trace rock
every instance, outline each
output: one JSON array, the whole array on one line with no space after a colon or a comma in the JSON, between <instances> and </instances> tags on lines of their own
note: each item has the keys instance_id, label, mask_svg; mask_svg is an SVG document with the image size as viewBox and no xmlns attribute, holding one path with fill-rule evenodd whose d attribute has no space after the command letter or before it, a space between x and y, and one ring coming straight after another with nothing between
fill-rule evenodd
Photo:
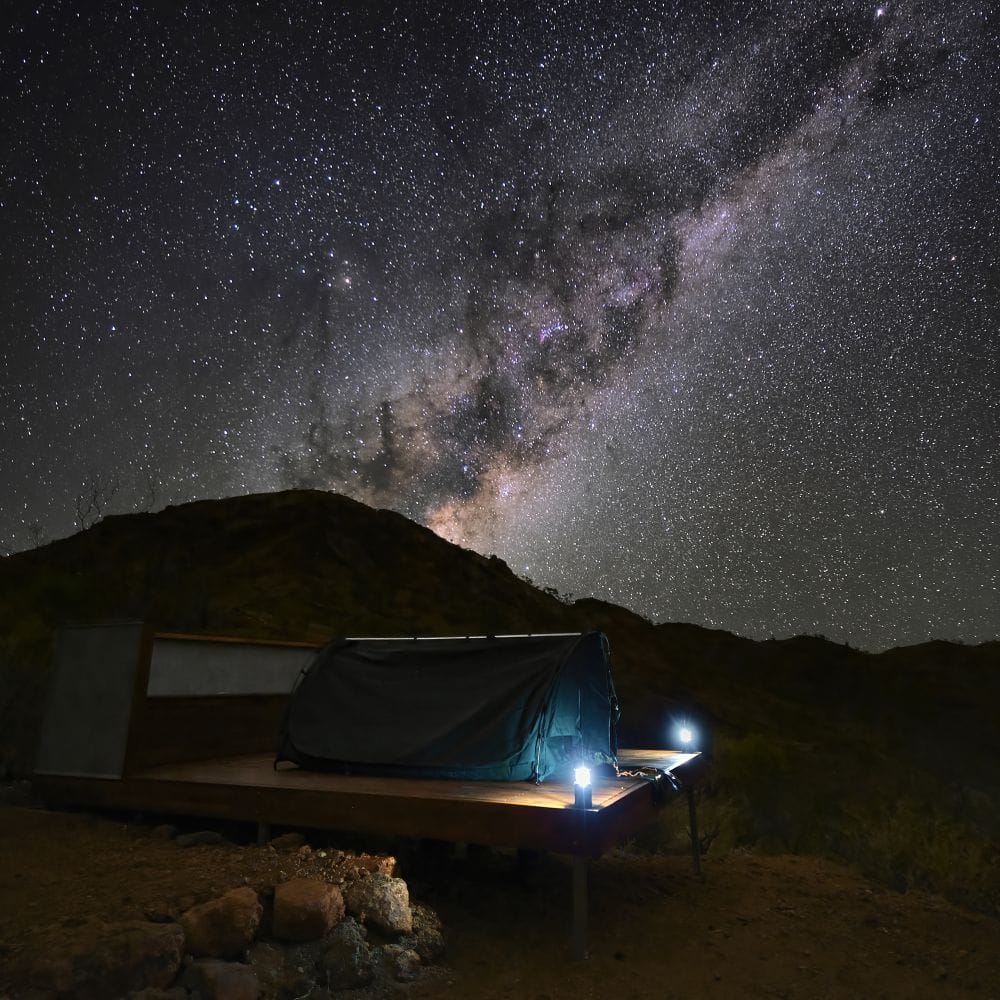
<instances>
[{"instance_id":1,"label":"rock","mask_svg":"<svg viewBox=\"0 0 1000 1000\"><path fill-rule=\"evenodd\" d=\"M347 885L345 894L348 910L360 920L371 923L379 929L391 934L410 933L414 925L407 886L404 880L390 877L380 872L375 872L365 877L360 877Z\"/></svg>"},{"instance_id":2,"label":"rock","mask_svg":"<svg viewBox=\"0 0 1000 1000\"><path fill-rule=\"evenodd\" d=\"M209 845L218 844L223 841L222 835L216 831L206 830L176 836L175 843L181 847L188 847L200 845Z\"/></svg>"},{"instance_id":3,"label":"rock","mask_svg":"<svg viewBox=\"0 0 1000 1000\"><path fill-rule=\"evenodd\" d=\"M191 963L185 976L185 985L190 989L197 991L204 1000L257 1000L259 993L259 982L253 969L247 965L208 958L197 960Z\"/></svg>"},{"instance_id":4,"label":"rock","mask_svg":"<svg viewBox=\"0 0 1000 1000\"><path fill-rule=\"evenodd\" d=\"M306 839L303 834L296 832L290 832L271 839L268 845L280 851L289 851L299 848L305 844Z\"/></svg>"},{"instance_id":5,"label":"rock","mask_svg":"<svg viewBox=\"0 0 1000 1000\"><path fill-rule=\"evenodd\" d=\"M249 964L256 975L263 995L269 997L292 997L311 996L310 991L315 984L311 971L316 965L316 956L309 962L309 956L300 956L292 953L292 949L287 949L273 942L257 941L249 952Z\"/></svg>"},{"instance_id":6,"label":"rock","mask_svg":"<svg viewBox=\"0 0 1000 1000\"><path fill-rule=\"evenodd\" d=\"M321 957L319 964L322 975L326 980L328 987L333 990L352 989L368 984L374 976L374 966L371 948L367 942L364 930L354 918L348 917L339 924L326 940L327 946Z\"/></svg>"},{"instance_id":7,"label":"rock","mask_svg":"<svg viewBox=\"0 0 1000 1000\"><path fill-rule=\"evenodd\" d=\"M144 913L146 920L155 923L174 923L178 922L180 914L177 907L168 903L163 902L159 902L150 905L145 908Z\"/></svg>"},{"instance_id":8,"label":"rock","mask_svg":"<svg viewBox=\"0 0 1000 1000\"><path fill-rule=\"evenodd\" d=\"M154 988L148 988L128 994L128 1000L190 1000L190 996L185 988L178 986L166 989Z\"/></svg>"},{"instance_id":9,"label":"rock","mask_svg":"<svg viewBox=\"0 0 1000 1000\"><path fill-rule=\"evenodd\" d=\"M151 836L158 839L171 840L177 836L178 832L178 828L171 824L161 824L151 829Z\"/></svg>"},{"instance_id":10,"label":"rock","mask_svg":"<svg viewBox=\"0 0 1000 1000\"><path fill-rule=\"evenodd\" d=\"M317 940L331 931L344 916L345 908L343 897L338 888L321 880L302 878L297 878L281 884L275 888L272 928L273 935L278 939L294 942Z\"/></svg>"},{"instance_id":11,"label":"rock","mask_svg":"<svg viewBox=\"0 0 1000 1000\"><path fill-rule=\"evenodd\" d=\"M391 977L400 982L409 982L416 978L420 970L421 960L417 953L401 944L387 944L382 949L383 962Z\"/></svg>"},{"instance_id":12,"label":"rock","mask_svg":"<svg viewBox=\"0 0 1000 1000\"><path fill-rule=\"evenodd\" d=\"M181 924L185 930L187 951L196 957L231 959L241 956L252 942L261 920L262 908L256 892L247 886L227 892L219 898L189 909L181 916Z\"/></svg>"},{"instance_id":13,"label":"rock","mask_svg":"<svg viewBox=\"0 0 1000 1000\"><path fill-rule=\"evenodd\" d=\"M390 855L374 855L363 853L354 858L354 867L373 873L380 873L390 877L394 875L397 863L395 857Z\"/></svg>"},{"instance_id":14,"label":"rock","mask_svg":"<svg viewBox=\"0 0 1000 1000\"><path fill-rule=\"evenodd\" d=\"M284 975L285 969L285 950L278 944L268 941L257 940L251 947L247 956L247 962L253 969L262 988L269 993L278 992L277 987Z\"/></svg>"},{"instance_id":15,"label":"rock","mask_svg":"<svg viewBox=\"0 0 1000 1000\"><path fill-rule=\"evenodd\" d=\"M436 913L429 908L419 904L415 904L411 907L413 920L412 934L407 936L406 940L402 942L405 946L417 952L423 962L429 963L434 961L441 956L445 947L441 923Z\"/></svg>"},{"instance_id":16,"label":"rock","mask_svg":"<svg viewBox=\"0 0 1000 1000\"><path fill-rule=\"evenodd\" d=\"M32 978L39 987L84 1000L100 1000L150 988L156 989L169 986L180 967L184 945L184 932L179 924L153 924L142 921L127 921L110 924L94 920L74 928L70 937L60 942L59 951L50 957L43 968L33 970Z\"/></svg>"}]
</instances>

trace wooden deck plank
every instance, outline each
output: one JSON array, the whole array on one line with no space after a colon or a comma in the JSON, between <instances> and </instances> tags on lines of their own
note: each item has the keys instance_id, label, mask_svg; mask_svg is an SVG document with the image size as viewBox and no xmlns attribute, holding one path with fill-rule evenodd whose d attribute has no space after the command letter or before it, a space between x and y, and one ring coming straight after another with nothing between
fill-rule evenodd
<instances>
[{"instance_id":1,"label":"wooden deck plank","mask_svg":"<svg viewBox=\"0 0 1000 1000\"><path fill-rule=\"evenodd\" d=\"M538 786L527 782L499 782L447 779L392 777L301 770L293 766L272 767L273 756L269 753L248 755L158 766L146 769L135 776L149 779L274 788L293 788L323 790L346 789L357 795L391 793L402 799L418 798L457 799L528 804L541 808L562 808L574 798L571 783L551 779ZM624 769L651 767L667 770L685 765L699 755L669 751L623 750L618 757ZM602 808L640 779L607 777L595 774L593 785L594 808Z\"/></svg>"},{"instance_id":2,"label":"wooden deck plank","mask_svg":"<svg viewBox=\"0 0 1000 1000\"><path fill-rule=\"evenodd\" d=\"M627 748L619 750L618 755L619 767L623 770L628 770L649 767L670 771L683 766L700 755L696 752Z\"/></svg>"},{"instance_id":3,"label":"wooden deck plank","mask_svg":"<svg viewBox=\"0 0 1000 1000\"><path fill-rule=\"evenodd\" d=\"M537 786L527 782L496 782L450 779L390 777L310 771L284 766L273 769L271 753L161 766L147 769L136 776L149 779L270 788L290 788L326 791L350 791L353 795L391 794L402 800L417 799L448 799L530 805L537 808L563 808L574 799L572 787L567 782L549 781ZM628 782L616 779L594 778L594 806L599 807L627 789Z\"/></svg>"}]
</instances>

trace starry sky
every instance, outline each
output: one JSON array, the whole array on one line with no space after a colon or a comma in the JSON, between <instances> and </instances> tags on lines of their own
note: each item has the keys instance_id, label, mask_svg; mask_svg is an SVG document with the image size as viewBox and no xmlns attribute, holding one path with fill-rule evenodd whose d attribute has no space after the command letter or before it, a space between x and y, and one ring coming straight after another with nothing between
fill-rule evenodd
<instances>
[{"instance_id":1,"label":"starry sky","mask_svg":"<svg viewBox=\"0 0 1000 1000\"><path fill-rule=\"evenodd\" d=\"M15 2L5 6L0 98L0 365L0 546L10 552L76 531L79 499L103 492L105 513L292 486L328 489L404 513L458 544L503 557L518 574L576 596L601 596L658 621L689 621L759 638L814 632L870 650L937 637L973 642L1000 636L1000 125L1000 18L992 4L976 2L732 2L461 4Z\"/></svg>"}]
</instances>

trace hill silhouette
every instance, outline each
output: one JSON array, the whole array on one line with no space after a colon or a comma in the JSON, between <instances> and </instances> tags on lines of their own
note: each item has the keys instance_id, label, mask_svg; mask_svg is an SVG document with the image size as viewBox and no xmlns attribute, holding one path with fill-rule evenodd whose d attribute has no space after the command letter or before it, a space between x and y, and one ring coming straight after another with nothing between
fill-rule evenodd
<instances>
[{"instance_id":1,"label":"hill silhouette","mask_svg":"<svg viewBox=\"0 0 1000 1000\"><path fill-rule=\"evenodd\" d=\"M13 775L30 771L54 629L63 622L137 618L167 630L324 641L338 635L484 634L603 629L609 637L621 705L623 744L664 745L671 716L684 704L712 735L713 774L700 797L704 849L720 853L740 847L812 853L850 861L894 886L929 888L989 910L1000 910L1000 642L971 647L938 641L872 655L813 636L759 642L689 624L653 624L623 608L591 598L569 602L516 576L503 561L454 546L395 512L375 510L340 495L315 491L293 491L185 504L156 513L111 516L78 535L0 560L0 766ZM647 842L664 850L683 845L680 811L667 811Z\"/></svg>"}]
</instances>

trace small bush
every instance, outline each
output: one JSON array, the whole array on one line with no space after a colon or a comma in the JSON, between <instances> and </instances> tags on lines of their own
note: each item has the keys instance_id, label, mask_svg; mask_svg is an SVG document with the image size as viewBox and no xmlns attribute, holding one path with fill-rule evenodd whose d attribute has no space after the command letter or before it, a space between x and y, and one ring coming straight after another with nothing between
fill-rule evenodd
<instances>
[{"instance_id":1,"label":"small bush","mask_svg":"<svg viewBox=\"0 0 1000 1000\"><path fill-rule=\"evenodd\" d=\"M756 733L742 738L719 738L707 782L697 793L699 838L702 850L710 855L748 848L765 852L812 853L855 865L868 875L901 891L916 889L936 892L962 904L1000 914L1000 850L990 836L990 817L972 806L989 798L972 789L963 789L961 795L945 794L929 775L913 774L903 780L899 763L870 749L825 751ZM687 810L681 800L661 812L657 823L633 844L640 850L680 853L691 849Z\"/></svg>"}]
</instances>

